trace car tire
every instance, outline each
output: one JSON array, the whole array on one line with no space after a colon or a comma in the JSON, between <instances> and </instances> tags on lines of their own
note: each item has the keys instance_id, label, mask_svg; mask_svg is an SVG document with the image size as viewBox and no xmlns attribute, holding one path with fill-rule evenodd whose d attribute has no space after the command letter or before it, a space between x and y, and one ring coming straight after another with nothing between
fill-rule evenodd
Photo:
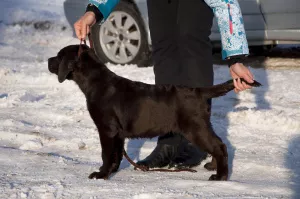
<instances>
[{"instance_id":1,"label":"car tire","mask_svg":"<svg viewBox=\"0 0 300 199\"><path fill-rule=\"evenodd\" d=\"M141 67L149 66L150 62L150 53L146 30L142 19L134 4L123 1L120 1L113 11L107 19L102 25L93 25L91 32L95 51L97 55L103 62L107 62L124 65L125 64L136 64Z\"/></svg>"},{"instance_id":2,"label":"car tire","mask_svg":"<svg viewBox=\"0 0 300 199\"><path fill-rule=\"evenodd\" d=\"M250 51L250 55L257 56L263 56L267 53L271 51L275 46L276 48L276 45L263 45L259 46L250 46L249 49Z\"/></svg>"}]
</instances>

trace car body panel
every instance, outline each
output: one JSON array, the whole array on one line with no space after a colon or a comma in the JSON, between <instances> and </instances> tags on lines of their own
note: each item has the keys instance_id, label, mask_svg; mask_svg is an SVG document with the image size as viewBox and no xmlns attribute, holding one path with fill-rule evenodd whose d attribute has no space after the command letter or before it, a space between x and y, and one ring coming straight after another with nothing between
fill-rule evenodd
<instances>
[{"instance_id":1,"label":"car body panel","mask_svg":"<svg viewBox=\"0 0 300 199\"><path fill-rule=\"evenodd\" d=\"M65 0L64 3L64 10L66 18L68 21L71 27L73 27L73 25L85 12L86 7L88 3L88 0L83 1L81 0Z\"/></svg>"},{"instance_id":2,"label":"car body panel","mask_svg":"<svg viewBox=\"0 0 300 199\"><path fill-rule=\"evenodd\" d=\"M134 0L135 3L139 11L144 22L146 29L147 34L148 32L148 43L151 44L150 31L149 29L148 14L147 1L145 0Z\"/></svg>"},{"instance_id":3,"label":"car body panel","mask_svg":"<svg viewBox=\"0 0 300 199\"><path fill-rule=\"evenodd\" d=\"M265 20L266 24L266 31L268 40L291 41L299 41L300 37L300 20L299 22L300 16L300 4L299 0L260 0L261 10Z\"/></svg>"},{"instance_id":4,"label":"car body panel","mask_svg":"<svg viewBox=\"0 0 300 199\"><path fill-rule=\"evenodd\" d=\"M300 4L300 0L260 0L262 15L263 13L266 23L267 29L270 30L276 30L295 29L299 29Z\"/></svg>"}]
</instances>

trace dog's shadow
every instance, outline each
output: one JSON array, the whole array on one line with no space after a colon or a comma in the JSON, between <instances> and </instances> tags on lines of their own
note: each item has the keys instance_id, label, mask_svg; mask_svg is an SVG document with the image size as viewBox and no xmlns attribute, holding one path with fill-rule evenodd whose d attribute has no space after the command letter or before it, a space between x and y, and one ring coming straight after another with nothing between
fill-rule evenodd
<instances>
[{"instance_id":1,"label":"dog's shadow","mask_svg":"<svg viewBox=\"0 0 300 199\"><path fill-rule=\"evenodd\" d=\"M234 112L241 112L246 111L251 109L258 111L266 111L272 109L271 105L266 98L266 94L269 89L269 83L266 71L265 67L258 69L252 69L251 71L254 75L256 80L257 80L263 85L260 87L251 89L250 92L254 95L255 107L250 106L246 105L241 107L240 104L245 100L239 100L239 97L233 92L229 92L225 97L217 98L213 99L212 112L213 115L211 121L212 119L213 126L217 135L219 135L227 147L228 152L229 180L234 169L233 167L233 163L236 151L236 146L232 145L230 140L229 135L228 129L230 125L230 121L228 115L229 113ZM215 85L225 80L223 80L216 78L215 81ZM254 99L249 99L250 102ZM242 92L247 92L246 90Z\"/></svg>"},{"instance_id":2,"label":"dog's shadow","mask_svg":"<svg viewBox=\"0 0 300 199\"><path fill-rule=\"evenodd\" d=\"M299 199L300 197L300 143L300 136L297 136L292 139L289 144L288 149L285 155L285 164L286 166L290 171L291 172L289 184L290 187L293 192L292 199Z\"/></svg>"}]
</instances>

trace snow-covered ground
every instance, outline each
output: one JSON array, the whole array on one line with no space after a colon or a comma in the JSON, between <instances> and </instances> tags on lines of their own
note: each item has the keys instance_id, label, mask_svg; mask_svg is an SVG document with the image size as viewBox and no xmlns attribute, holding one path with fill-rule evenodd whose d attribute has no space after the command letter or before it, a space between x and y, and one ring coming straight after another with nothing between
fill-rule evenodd
<instances>
[{"instance_id":1,"label":"snow-covered ground","mask_svg":"<svg viewBox=\"0 0 300 199\"><path fill-rule=\"evenodd\" d=\"M24 0L1 0L0 6L0 198L107 198L111 199L122 198L144 199L167 198L300 198L300 94L299 90L300 80L300 66L282 69L251 69L263 86L238 94L232 92L213 101L212 120L215 131L220 135L227 145L230 156L231 178L226 182L211 182L207 180L212 173L203 168L204 162L196 168L197 173L168 173L135 171L127 161L123 160L119 171L108 180L89 180L87 176L101 165L101 150L97 131L87 111L84 96L73 82L66 82L59 84L56 76L49 73L47 67L47 59L56 54L58 50L67 45L78 43L64 16L63 7L63 0L46 0L42 1ZM124 77L149 83L155 82L152 68L138 68L134 65L120 66L108 64L109 68ZM125 145L129 155L136 161L145 157L154 149L157 139L147 140L128 140ZM230 79L227 66L215 66L215 84ZM46 21L50 23L35 23Z\"/></svg>"}]
</instances>

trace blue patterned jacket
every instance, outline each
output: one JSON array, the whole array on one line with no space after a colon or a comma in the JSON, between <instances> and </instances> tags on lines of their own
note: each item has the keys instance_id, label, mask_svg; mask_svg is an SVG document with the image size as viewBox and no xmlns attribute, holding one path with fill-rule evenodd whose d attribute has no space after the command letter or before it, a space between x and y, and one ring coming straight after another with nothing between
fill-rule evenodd
<instances>
[{"instance_id":1,"label":"blue patterned jacket","mask_svg":"<svg viewBox=\"0 0 300 199\"><path fill-rule=\"evenodd\" d=\"M211 7L217 20L218 25L221 36L222 48L222 58L226 59L233 56L240 55L248 55L249 53L248 45L245 32L243 20L239 4L237 0L204 0L207 5ZM113 10L119 1L120 0L90 0L89 2L95 5L99 9L103 16L105 20Z\"/></svg>"}]
</instances>

